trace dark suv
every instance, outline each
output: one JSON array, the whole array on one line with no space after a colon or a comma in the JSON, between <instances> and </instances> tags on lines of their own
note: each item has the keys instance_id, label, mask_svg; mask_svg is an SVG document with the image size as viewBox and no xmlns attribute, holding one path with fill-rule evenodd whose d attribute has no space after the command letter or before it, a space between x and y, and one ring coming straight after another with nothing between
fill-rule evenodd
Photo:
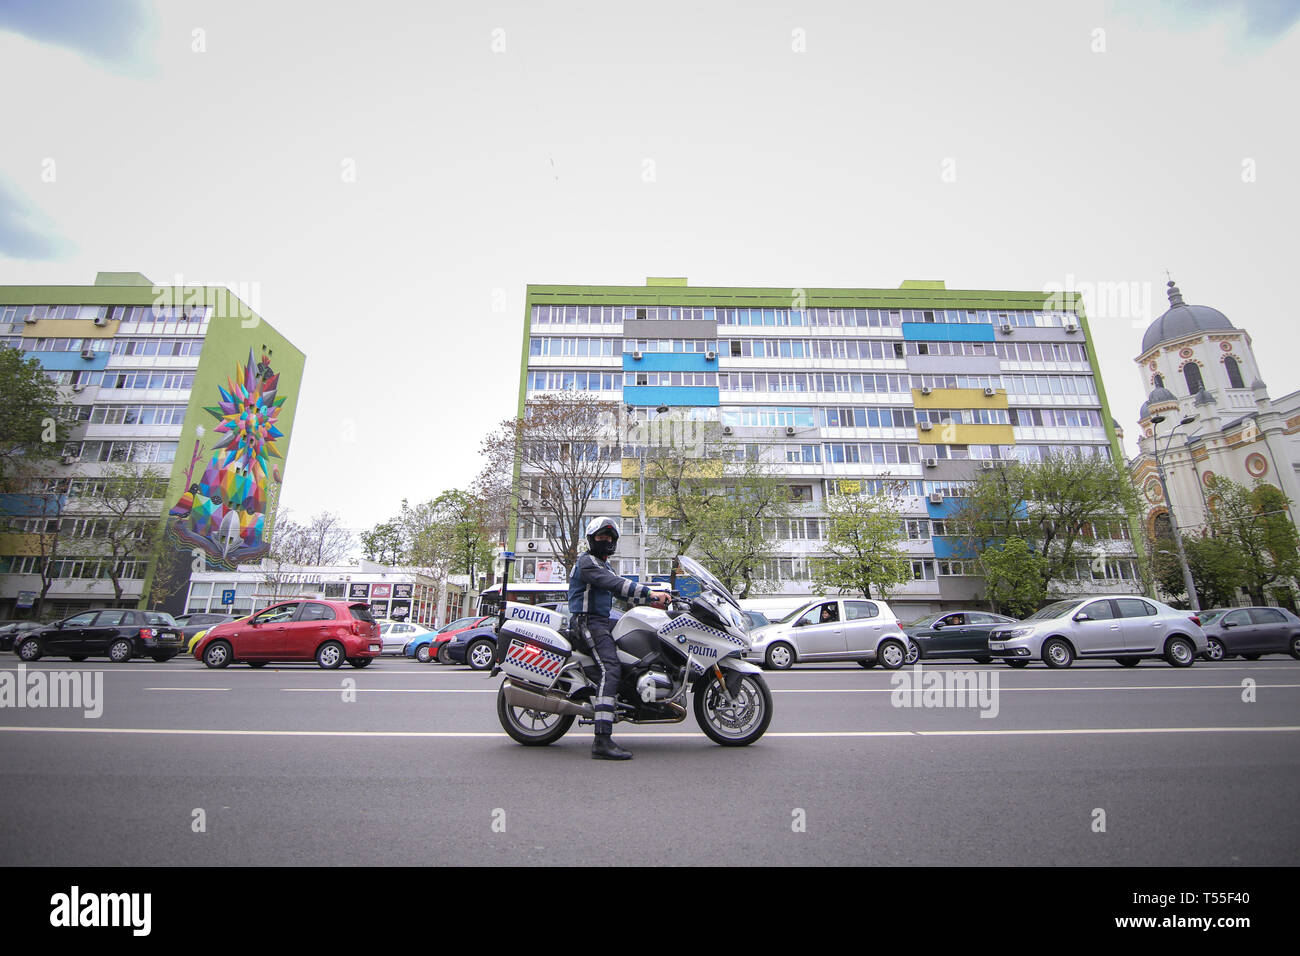
<instances>
[{"instance_id":1,"label":"dark suv","mask_svg":"<svg viewBox=\"0 0 1300 956\"><path fill-rule=\"evenodd\" d=\"M170 660L184 649L184 641L180 629L167 613L116 608L84 611L35 631L22 635L15 650L22 661L35 661L44 656L67 657L74 661L82 661L92 656L107 657L116 664L140 656L148 656L159 662Z\"/></svg>"}]
</instances>

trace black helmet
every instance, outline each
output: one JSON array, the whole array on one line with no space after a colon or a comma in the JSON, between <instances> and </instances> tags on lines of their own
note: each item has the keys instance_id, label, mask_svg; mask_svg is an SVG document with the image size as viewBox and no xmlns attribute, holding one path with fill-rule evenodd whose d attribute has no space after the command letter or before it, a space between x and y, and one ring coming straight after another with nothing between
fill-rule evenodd
<instances>
[{"instance_id":1,"label":"black helmet","mask_svg":"<svg viewBox=\"0 0 1300 956\"><path fill-rule=\"evenodd\" d=\"M612 517L592 518L586 529L586 539L592 553L598 557L609 557L616 550L619 534L618 523ZM597 533L608 531L613 535L614 541L609 543L602 543L595 540Z\"/></svg>"}]
</instances>

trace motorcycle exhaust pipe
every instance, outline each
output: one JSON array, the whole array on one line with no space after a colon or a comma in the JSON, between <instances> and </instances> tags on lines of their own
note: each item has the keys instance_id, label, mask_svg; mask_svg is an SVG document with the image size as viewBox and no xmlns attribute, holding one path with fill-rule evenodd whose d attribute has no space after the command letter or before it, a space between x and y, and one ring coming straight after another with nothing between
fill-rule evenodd
<instances>
[{"instance_id":1,"label":"motorcycle exhaust pipe","mask_svg":"<svg viewBox=\"0 0 1300 956\"><path fill-rule=\"evenodd\" d=\"M547 691L541 693L524 689L507 680L503 683L502 690L507 703L511 706L522 707L546 713L584 717L590 719L594 719L594 709L589 705L576 704L553 692Z\"/></svg>"}]
</instances>

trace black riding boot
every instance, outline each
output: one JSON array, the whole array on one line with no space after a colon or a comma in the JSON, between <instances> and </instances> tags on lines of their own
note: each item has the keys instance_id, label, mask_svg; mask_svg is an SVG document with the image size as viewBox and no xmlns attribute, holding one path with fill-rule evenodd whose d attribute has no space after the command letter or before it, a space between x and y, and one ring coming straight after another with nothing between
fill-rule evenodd
<instances>
[{"instance_id":1,"label":"black riding boot","mask_svg":"<svg viewBox=\"0 0 1300 956\"><path fill-rule=\"evenodd\" d=\"M610 734L596 734L593 741L592 754L593 759L620 760L632 760L633 754L614 743Z\"/></svg>"}]
</instances>

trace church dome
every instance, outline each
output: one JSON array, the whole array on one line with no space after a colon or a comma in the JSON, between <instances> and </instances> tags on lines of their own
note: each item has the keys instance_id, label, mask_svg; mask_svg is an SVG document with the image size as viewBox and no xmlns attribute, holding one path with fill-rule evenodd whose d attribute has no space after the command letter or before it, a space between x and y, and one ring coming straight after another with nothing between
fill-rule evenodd
<instances>
[{"instance_id":1,"label":"church dome","mask_svg":"<svg viewBox=\"0 0 1300 956\"><path fill-rule=\"evenodd\" d=\"M1189 305L1184 302L1180 290L1171 280L1168 284L1168 295L1171 307L1150 325L1143 336L1142 353L1146 353L1161 344L1208 331L1235 330L1234 326L1224 314L1211 307L1200 305Z\"/></svg>"}]
</instances>

